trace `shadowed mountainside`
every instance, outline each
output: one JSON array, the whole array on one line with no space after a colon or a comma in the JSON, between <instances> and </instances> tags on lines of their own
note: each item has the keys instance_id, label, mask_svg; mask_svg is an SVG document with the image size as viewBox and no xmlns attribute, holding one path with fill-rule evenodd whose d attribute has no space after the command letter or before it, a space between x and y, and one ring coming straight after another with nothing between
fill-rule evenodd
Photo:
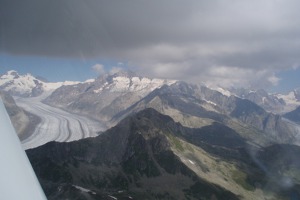
<instances>
[{"instance_id":1,"label":"shadowed mountainside","mask_svg":"<svg viewBox=\"0 0 300 200\"><path fill-rule=\"evenodd\" d=\"M292 193L299 196L298 186L299 180L294 178L291 186L284 187L269 178L273 172L266 169L281 160L282 150L274 151L271 147L263 149L254 145L247 144L247 141L232 129L221 124L216 123L202 128L187 128L173 121L169 116L163 115L152 109L147 109L121 121L118 125L112 128L95 138L90 138L68 143L51 142L43 146L27 151L28 156L39 179L49 199L61 199L65 198L80 199L109 199L113 198L124 199L249 199L253 198L260 199L265 195L278 199L282 199ZM283 160L281 167L282 172L277 172L277 177L283 177L286 172L298 174L297 163L287 163ZM293 151L299 151L299 146L282 146ZM273 154L275 160L268 160L265 154ZM275 187L266 187L272 182ZM294 171L288 171L292 166Z\"/></svg>"}]
</instances>

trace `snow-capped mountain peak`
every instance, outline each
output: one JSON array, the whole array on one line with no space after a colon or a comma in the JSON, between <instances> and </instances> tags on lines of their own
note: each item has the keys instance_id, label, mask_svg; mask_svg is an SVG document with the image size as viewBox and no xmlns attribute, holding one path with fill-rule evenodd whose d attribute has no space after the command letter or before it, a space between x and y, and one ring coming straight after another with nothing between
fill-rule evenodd
<instances>
[{"instance_id":1,"label":"snow-capped mountain peak","mask_svg":"<svg viewBox=\"0 0 300 200\"><path fill-rule=\"evenodd\" d=\"M34 77L31 74L19 75L16 71L12 70L6 73L0 77L0 89L9 92L14 95L25 96L31 96L30 94L35 91L36 93L42 86L42 81L39 80Z\"/></svg>"},{"instance_id":2,"label":"snow-capped mountain peak","mask_svg":"<svg viewBox=\"0 0 300 200\"><path fill-rule=\"evenodd\" d=\"M134 77L130 77L118 76L119 77L114 77L113 80L112 87L113 85L112 91L141 91L146 89L147 91L151 91L165 84L169 85L175 82L176 81L171 81L159 79L152 79L144 77L143 78L135 76Z\"/></svg>"},{"instance_id":3,"label":"snow-capped mountain peak","mask_svg":"<svg viewBox=\"0 0 300 200\"><path fill-rule=\"evenodd\" d=\"M157 88L161 87L163 85L170 85L176 82L175 80L157 79L153 79L145 77L138 76L134 73L130 71L122 71L112 74L107 74L102 76L95 80L95 83L93 87L94 91L94 93L99 93L103 91L118 92L142 92L143 94L143 91L147 93L152 91Z\"/></svg>"},{"instance_id":4,"label":"snow-capped mountain peak","mask_svg":"<svg viewBox=\"0 0 300 200\"><path fill-rule=\"evenodd\" d=\"M141 77L131 73L130 74L122 72L123 73L107 74L99 77L93 82L86 82L86 83L69 86L61 87L54 91L45 101L47 104L62 107L73 112L79 112L77 113L87 112L97 119L102 120L111 120L111 117L115 115L119 112L128 108L138 101L140 100L156 89L160 88L165 85L170 85L177 82L173 80L157 79L153 79L145 77Z\"/></svg>"},{"instance_id":5,"label":"snow-capped mountain peak","mask_svg":"<svg viewBox=\"0 0 300 200\"><path fill-rule=\"evenodd\" d=\"M47 91L54 90L63 85L71 85L81 83L79 82L71 82L69 81L52 83L50 82L45 82L35 77L28 73L23 75L20 75L17 71L13 70L11 70L0 76L0 90L3 90L8 92L12 95L17 96L27 97L34 96L38 96L44 92L45 91Z\"/></svg>"},{"instance_id":6,"label":"snow-capped mountain peak","mask_svg":"<svg viewBox=\"0 0 300 200\"><path fill-rule=\"evenodd\" d=\"M213 89L228 97L230 97L232 95L230 91L220 87L217 87Z\"/></svg>"}]
</instances>

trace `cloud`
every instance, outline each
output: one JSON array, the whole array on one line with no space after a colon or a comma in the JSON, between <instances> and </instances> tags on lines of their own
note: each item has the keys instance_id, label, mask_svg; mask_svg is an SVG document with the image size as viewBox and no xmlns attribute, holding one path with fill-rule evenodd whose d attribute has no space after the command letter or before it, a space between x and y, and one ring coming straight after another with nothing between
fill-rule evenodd
<instances>
[{"instance_id":1,"label":"cloud","mask_svg":"<svg viewBox=\"0 0 300 200\"><path fill-rule=\"evenodd\" d=\"M100 64L96 64L91 67L91 69L97 73L98 75L102 75L107 73L112 74L114 74L123 70L123 68L119 66L125 65L124 64L120 62L119 61L118 66L114 66L112 67L108 70L105 69L104 65Z\"/></svg>"},{"instance_id":2,"label":"cloud","mask_svg":"<svg viewBox=\"0 0 300 200\"><path fill-rule=\"evenodd\" d=\"M94 70L97 74L101 75L106 73L106 71L103 65L101 64L96 64L91 67L93 71Z\"/></svg>"},{"instance_id":3,"label":"cloud","mask_svg":"<svg viewBox=\"0 0 300 200\"><path fill-rule=\"evenodd\" d=\"M16 4L11 1L3 1L0 8L0 52L18 55L42 55L60 57L83 57L87 59L94 57L121 61L128 64L130 68L149 76L154 76L192 81L206 81L231 85L246 85L250 86L260 83L267 85L272 85L280 83L274 74L282 70L296 68L300 62L300 14L298 10L300 2L296 0L245 0L241 1L233 0L224 1L220 0L211 1L199 0L191 0L187 2L179 0L151 1L134 0L130 1L91 0L79 1L63 0L59 1L37 0L30 0Z\"/></svg>"},{"instance_id":4,"label":"cloud","mask_svg":"<svg viewBox=\"0 0 300 200\"><path fill-rule=\"evenodd\" d=\"M268 79L267 79L273 86L277 86L279 83L281 79L277 77L273 74L272 76L268 77Z\"/></svg>"},{"instance_id":5,"label":"cloud","mask_svg":"<svg viewBox=\"0 0 300 200\"><path fill-rule=\"evenodd\" d=\"M121 67L112 67L109 72L110 74L114 74L123 70L122 69Z\"/></svg>"}]
</instances>

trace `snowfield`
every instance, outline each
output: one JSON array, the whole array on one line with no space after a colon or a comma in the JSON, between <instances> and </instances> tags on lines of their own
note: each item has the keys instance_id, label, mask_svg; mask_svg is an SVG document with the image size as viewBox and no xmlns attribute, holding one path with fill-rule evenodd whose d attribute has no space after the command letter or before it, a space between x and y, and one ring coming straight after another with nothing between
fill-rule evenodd
<instances>
[{"instance_id":1,"label":"snowfield","mask_svg":"<svg viewBox=\"0 0 300 200\"><path fill-rule=\"evenodd\" d=\"M17 105L25 109L25 110L38 116L41 118L41 122L36 126L35 130L29 137L22 141L23 148L26 149L34 148L42 145L50 141L67 142L89 137L94 137L98 135L97 132L104 130L104 126L101 123L83 116L72 114L60 109L52 107L41 102L47 95L46 94L39 97L27 98L15 98Z\"/></svg>"}]
</instances>

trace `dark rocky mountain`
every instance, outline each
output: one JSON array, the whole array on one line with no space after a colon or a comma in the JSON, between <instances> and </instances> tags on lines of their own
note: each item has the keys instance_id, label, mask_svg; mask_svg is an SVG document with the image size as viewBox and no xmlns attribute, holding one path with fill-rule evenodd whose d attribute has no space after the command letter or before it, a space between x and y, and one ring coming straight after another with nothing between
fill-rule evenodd
<instances>
[{"instance_id":1,"label":"dark rocky mountain","mask_svg":"<svg viewBox=\"0 0 300 200\"><path fill-rule=\"evenodd\" d=\"M27 150L27 154L40 181L48 199L193 199L263 199L267 197L273 199L285 199L293 196L299 199L299 177L294 175L299 173L299 162L295 156L287 158L287 153L299 153L300 147L291 145L275 145L264 148L250 143L241 135L232 129L219 123L215 123L201 128L190 128L184 127L179 123L174 122L169 116L163 115L152 109L147 109L123 120L116 126L95 138L90 138L68 143L51 142L35 149ZM287 184L282 184L278 180L288 180Z\"/></svg>"},{"instance_id":2,"label":"dark rocky mountain","mask_svg":"<svg viewBox=\"0 0 300 200\"><path fill-rule=\"evenodd\" d=\"M33 150L28 150L27 153L46 193L49 199L60 199L74 197L74 199L111 199L187 199L239 199L236 195L215 184L210 183L198 177L196 173L189 169L172 150L169 138L176 138L166 124L170 123L170 126L178 126L169 117L161 115L153 110L145 110L145 111L124 120L118 125L104 133L96 138L90 138L76 142L64 143L58 143L52 142ZM91 192L84 193L77 189L78 187L85 188Z\"/></svg>"},{"instance_id":3,"label":"dark rocky mountain","mask_svg":"<svg viewBox=\"0 0 300 200\"><path fill-rule=\"evenodd\" d=\"M294 110L290 112L285 114L284 117L290 120L299 124L300 124L300 106Z\"/></svg>"},{"instance_id":4,"label":"dark rocky mountain","mask_svg":"<svg viewBox=\"0 0 300 200\"><path fill-rule=\"evenodd\" d=\"M13 125L20 139L21 140L26 139L24 138L28 137L28 133L31 133L34 128L36 124L38 124L40 119L36 116L32 114L27 112L23 109L17 106L13 98L9 93L4 91L0 91L0 96L5 106Z\"/></svg>"},{"instance_id":5,"label":"dark rocky mountain","mask_svg":"<svg viewBox=\"0 0 300 200\"><path fill-rule=\"evenodd\" d=\"M298 157L300 150L299 146L289 145L285 144L285 145L276 144L270 146L263 149L257 154L257 158L256 162L265 172L263 176L267 181L265 185L266 190L274 190L278 191L282 194L287 196L287 199L300 199L300 186L299 182L300 178L299 174L300 164Z\"/></svg>"}]
</instances>

